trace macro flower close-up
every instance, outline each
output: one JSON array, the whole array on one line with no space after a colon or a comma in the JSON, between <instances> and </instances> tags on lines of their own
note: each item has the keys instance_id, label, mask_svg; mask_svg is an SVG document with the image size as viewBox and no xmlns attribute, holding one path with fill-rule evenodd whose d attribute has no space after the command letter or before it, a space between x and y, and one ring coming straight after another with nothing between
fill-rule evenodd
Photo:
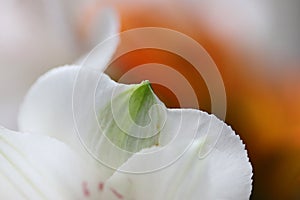
<instances>
[{"instance_id":1,"label":"macro flower close-up","mask_svg":"<svg viewBox=\"0 0 300 200\"><path fill-rule=\"evenodd\" d=\"M300 52L296 40L297 27L294 17L299 13L295 3L282 4L271 1L267 3L231 0L230 5L216 1L127 1L55 1L46 0L41 2L35 1L22 2L16 1L2 2L0 25L1 30L0 39L1 90L0 113L0 199L16 200L29 199L47 199L142 200L202 200L295 199L299 198L300 175L299 108L297 89L300 85L297 77ZM284 13L280 23L276 24L278 9ZM289 20L290 25L282 25Z\"/></svg>"}]
</instances>

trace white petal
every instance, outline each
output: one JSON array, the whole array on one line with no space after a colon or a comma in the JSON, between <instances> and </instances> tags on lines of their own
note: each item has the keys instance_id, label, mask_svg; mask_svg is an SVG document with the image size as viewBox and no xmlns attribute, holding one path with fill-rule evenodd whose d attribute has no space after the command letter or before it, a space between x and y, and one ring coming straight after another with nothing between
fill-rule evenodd
<instances>
[{"instance_id":1,"label":"white petal","mask_svg":"<svg viewBox=\"0 0 300 200\"><path fill-rule=\"evenodd\" d=\"M104 71L110 61L112 57L115 52L119 42L119 22L117 14L113 9L109 8L105 8L100 11L96 19L92 25L92 29L89 36L90 40L90 48L94 47L92 51L81 57L76 63L77 64L90 68L97 69L101 71ZM95 47L93 46L98 45Z\"/></svg>"},{"instance_id":2,"label":"white petal","mask_svg":"<svg viewBox=\"0 0 300 200\"><path fill-rule=\"evenodd\" d=\"M38 80L32 87L28 93L21 107L18 120L19 130L26 132L51 136L69 145L83 156L90 157L87 153L80 142L75 129L72 107L72 92L77 73L81 70L79 66L65 66L63 67L57 68L50 71L38 79ZM111 176L112 171L102 167L102 170L106 170L107 176ZM89 79L92 80L86 84L93 83L94 79ZM108 77L104 80L111 81ZM87 88L87 94L90 88Z\"/></svg>"},{"instance_id":3,"label":"white petal","mask_svg":"<svg viewBox=\"0 0 300 200\"><path fill-rule=\"evenodd\" d=\"M26 199L35 200L46 199L50 200L54 199L61 200L88 199L98 199L102 194L98 187L102 182L102 178L99 171L91 166L83 159L79 157L67 146L58 140L45 136L23 133L17 133L0 127L0 199L15 199L13 200Z\"/></svg>"},{"instance_id":4,"label":"white petal","mask_svg":"<svg viewBox=\"0 0 300 200\"><path fill-rule=\"evenodd\" d=\"M134 153L140 150L144 147L148 147L157 144L157 140L150 138L142 139L135 139L135 135L128 135L126 130L122 130L122 124L131 130L149 136L148 132L139 132L134 129L135 122L130 122L129 117L126 113L126 104L141 85L130 85L118 84L105 75L100 73L96 70L90 68L74 66L66 66L66 67L55 69L42 76L30 90L25 100L19 115L19 128L23 131L53 136L70 145L82 153L87 153L83 147L79 140L80 139L86 149L97 159L104 164L111 168L116 169ZM160 115L159 109L151 107L149 112L151 120L150 129L159 129L163 124L158 115ZM151 105L146 101L148 107L156 102L163 106L163 104L151 93L154 98ZM121 124L115 123L116 119L120 119ZM142 110L144 115L148 114L147 110ZM157 125L158 121L161 125ZM143 118L135 117L139 119Z\"/></svg>"},{"instance_id":5,"label":"white petal","mask_svg":"<svg viewBox=\"0 0 300 200\"><path fill-rule=\"evenodd\" d=\"M73 136L74 130L72 111L72 90L75 78L79 68L78 66L65 66L65 67L54 69L50 71L38 79L38 81L33 85L25 98L20 110L18 122L19 129L24 132L30 132L39 134L43 134L56 137L58 139L67 143L76 143L77 139Z\"/></svg>"},{"instance_id":6,"label":"white petal","mask_svg":"<svg viewBox=\"0 0 300 200\"><path fill-rule=\"evenodd\" d=\"M81 69L81 66L63 66L65 67L56 68L50 71L38 79L38 80L31 88L26 97L20 110L18 123L20 131L52 136L70 145L77 150L83 149L75 130L76 129L73 114L74 114L72 105L73 97L73 88L75 84L76 78ZM98 126L93 113L93 101L92 97L94 88L95 87L99 77L99 73L90 73L86 76L89 76L83 84L80 93L82 97L78 100L81 101L86 98L90 104L89 107L82 106L83 111L79 114L83 114L82 119L85 119L81 123L87 128ZM113 89L116 84L104 74L101 82L103 87L102 94L108 96L112 93ZM109 99L106 100L100 99L99 104L104 105L108 103ZM92 119L89 122L87 119L88 117Z\"/></svg>"},{"instance_id":7,"label":"white petal","mask_svg":"<svg viewBox=\"0 0 300 200\"><path fill-rule=\"evenodd\" d=\"M224 199L233 200L244 200L249 199L252 187L251 183L252 169L251 165L248 160L247 153L242 142L232 129L215 117L199 111L193 110L174 111L169 111L169 116L164 131L168 135L171 130L171 135L179 128L182 133L187 134L197 130L198 134L192 144L184 154L175 162L169 166L165 165L171 162L176 156L181 154L183 149L180 141L185 141L181 136L181 140L174 140L165 147L155 147L150 149L146 149L130 158L120 169L121 172L117 172L108 180L108 185L114 188L119 192L125 194L125 199L136 199L153 200L151 199L164 200L197 199L206 200ZM146 172L151 170L158 169L157 171L141 174L132 174L122 173L122 171L129 172ZM156 168L160 166L168 166L166 168ZM198 126L198 130L194 128ZM178 124L182 121L181 125Z\"/></svg>"}]
</instances>

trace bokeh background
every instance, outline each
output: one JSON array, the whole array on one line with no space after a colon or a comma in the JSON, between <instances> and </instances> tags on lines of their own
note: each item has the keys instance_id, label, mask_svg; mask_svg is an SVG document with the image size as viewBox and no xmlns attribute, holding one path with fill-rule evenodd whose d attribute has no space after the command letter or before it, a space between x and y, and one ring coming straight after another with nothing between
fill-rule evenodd
<instances>
[{"instance_id":1,"label":"bokeh background","mask_svg":"<svg viewBox=\"0 0 300 200\"><path fill-rule=\"evenodd\" d=\"M51 68L72 63L94 46L97 39L94 33L101 29L99 16L103 8L109 6L116 10L120 18L121 31L139 27L151 26L168 28L182 32L197 41L203 46L216 63L224 81L227 98L227 110L226 123L231 125L245 142L254 170L252 200L285 199L296 200L300 199L300 37L300 0L282 0L230 0L226 1L208 0L162 0L103 1L89 0L39 0L0 0L0 124L8 128L17 130L17 117L18 109L27 91L37 78ZM199 108L211 113L211 103L207 87L202 78L187 61L169 52L151 49L145 49L131 52L115 60L106 71L116 80L128 71L142 64L155 62L167 65L178 71L189 81L197 95ZM178 107L179 103L172 91L162 85L153 85L155 91L168 107ZM142 36L132 41L143 40ZM182 107L197 107L187 104Z\"/></svg>"}]
</instances>

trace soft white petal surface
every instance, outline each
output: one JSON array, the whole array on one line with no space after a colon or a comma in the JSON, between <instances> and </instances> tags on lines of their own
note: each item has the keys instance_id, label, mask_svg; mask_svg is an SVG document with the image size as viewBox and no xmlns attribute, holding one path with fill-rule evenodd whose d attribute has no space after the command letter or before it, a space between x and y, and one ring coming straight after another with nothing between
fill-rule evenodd
<instances>
[{"instance_id":1,"label":"soft white petal surface","mask_svg":"<svg viewBox=\"0 0 300 200\"><path fill-rule=\"evenodd\" d=\"M52 136L70 145L81 152L83 152L84 148L81 144L76 130L80 131L82 137L83 133L90 134L86 131L91 131L98 128L98 123L94 113L94 91L96 87L101 93L99 97L97 105L102 106L106 105L109 101L114 88L117 84L104 74L101 77L101 82L100 87L97 86L98 80L101 74L79 66L63 66L65 67L56 68L43 75L32 87L26 97L20 110L19 117L19 129L24 132L27 132ZM73 99L73 89L77 80L79 82L77 92L74 94L78 94L77 98ZM74 115L75 115L78 120L74 120ZM77 105L73 107L73 101Z\"/></svg>"},{"instance_id":2,"label":"soft white petal surface","mask_svg":"<svg viewBox=\"0 0 300 200\"><path fill-rule=\"evenodd\" d=\"M249 199L252 186L252 168L246 153L245 147L240 139L231 128L212 115L194 110L170 110L168 114L169 116L163 133L172 135L178 128L184 133L197 132L195 139L192 144L184 154L174 163L168 167L159 169L158 166L164 166L178 155L182 154L182 143L183 139L172 142L167 145L169 151L162 147L155 147L146 149L130 158L120 169L121 171L134 172L140 172L158 169L157 171L151 173L137 174L128 174L120 172L116 172L109 180L107 185L113 187L123 194L125 194L124 199L163 200L199 200L215 200L220 199L225 200L244 200ZM187 140L191 139L192 134L187 136ZM181 125L175 125L181 121Z\"/></svg>"},{"instance_id":3,"label":"soft white petal surface","mask_svg":"<svg viewBox=\"0 0 300 200\"><path fill-rule=\"evenodd\" d=\"M22 199L39 200L43 199L54 200L52 199L61 200L90 199L99 199L102 194L98 187L102 182L102 178L98 169L88 164L88 162L80 157L66 145L55 139L45 136L40 136L35 134L17 133L0 127L0 199L10 199L17 200Z\"/></svg>"},{"instance_id":4,"label":"soft white petal surface","mask_svg":"<svg viewBox=\"0 0 300 200\"><path fill-rule=\"evenodd\" d=\"M126 103L139 85L135 84L129 85L119 84L111 80L107 75L100 73L96 69L76 66L66 66L64 67L55 69L47 73L36 82L27 95L20 112L19 119L19 128L23 131L53 136L77 149L81 154L87 154L84 147L95 157L101 162L110 168L116 169L122 164L134 153L145 147L149 147L157 143L155 140L136 140L128 134L120 133L120 126L114 121L116 116L122 120L129 121L128 116L123 116L126 107ZM158 117L154 117L152 121L159 122L162 126L163 124ZM155 96L152 103L156 102L162 104ZM121 149L115 146L116 143L121 143ZM111 108L115 109L116 113L112 114ZM103 135L104 131L108 137L110 134L110 139ZM125 123L131 127L131 122ZM152 127L159 127L156 123ZM146 136L149 133L145 132Z\"/></svg>"}]
</instances>

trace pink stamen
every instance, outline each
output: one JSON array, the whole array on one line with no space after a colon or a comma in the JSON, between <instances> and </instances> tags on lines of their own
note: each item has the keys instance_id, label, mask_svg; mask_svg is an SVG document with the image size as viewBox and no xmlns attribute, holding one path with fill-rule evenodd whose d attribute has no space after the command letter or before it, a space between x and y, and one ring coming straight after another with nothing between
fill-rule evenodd
<instances>
[{"instance_id":1,"label":"pink stamen","mask_svg":"<svg viewBox=\"0 0 300 200\"><path fill-rule=\"evenodd\" d=\"M101 191L103 191L104 187L104 183L102 182L100 182L98 186L98 189Z\"/></svg>"},{"instance_id":2,"label":"pink stamen","mask_svg":"<svg viewBox=\"0 0 300 200\"><path fill-rule=\"evenodd\" d=\"M85 197L89 197L90 195L90 191L89 191L87 182L83 182L82 185L83 193Z\"/></svg>"},{"instance_id":3,"label":"pink stamen","mask_svg":"<svg viewBox=\"0 0 300 200\"><path fill-rule=\"evenodd\" d=\"M110 189L115 196L119 199L123 199L124 198L123 195L122 195L115 190L114 188L110 188Z\"/></svg>"}]
</instances>

